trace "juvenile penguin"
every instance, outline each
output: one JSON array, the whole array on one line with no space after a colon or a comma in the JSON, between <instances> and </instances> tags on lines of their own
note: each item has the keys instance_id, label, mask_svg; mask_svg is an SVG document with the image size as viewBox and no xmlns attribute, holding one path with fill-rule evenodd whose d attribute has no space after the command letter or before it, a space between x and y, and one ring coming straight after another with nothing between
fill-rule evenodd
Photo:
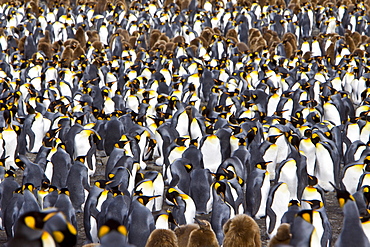
<instances>
[{"instance_id":1,"label":"juvenile penguin","mask_svg":"<svg viewBox=\"0 0 370 247\"><path fill-rule=\"evenodd\" d=\"M290 230L290 225L286 223L282 223L278 228L276 233L271 239L268 244L268 247L277 247L283 245L289 245L291 237Z\"/></svg>"},{"instance_id":2,"label":"juvenile penguin","mask_svg":"<svg viewBox=\"0 0 370 247\"><path fill-rule=\"evenodd\" d=\"M238 247L242 246L249 247L258 247L262 246L261 243L260 231L259 227L255 221L248 215L243 214L241 215L237 215L233 218L228 220L223 227L224 233L225 235L222 246L227 247Z\"/></svg>"},{"instance_id":3,"label":"juvenile penguin","mask_svg":"<svg viewBox=\"0 0 370 247\"><path fill-rule=\"evenodd\" d=\"M188 245L189 238L190 234L193 230L199 229L199 225L197 224L189 224L185 225L182 225L177 227L174 231L177 237L178 241L178 246L181 247L187 247Z\"/></svg>"},{"instance_id":4,"label":"juvenile penguin","mask_svg":"<svg viewBox=\"0 0 370 247\"><path fill-rule=\"evenodd\" d=\"M179 246L175 232L169 229L155 229L150 235L145 246L146 247L177 247Z\"/></svg>"},{"instance_id":5,"label":"juvenile penguin","mask_svg":"<svg viewBox=\"0 0 370 247\"><path fill-rule=\"evenodd\" d=\"M192 231L189 236L188 247L202 247L200 246L219 247L216 235L212 229L210 224L208 221L204 220L199 220L195 218L195 221L199 224L199 228Z\"/></svg>"}]
</instances>

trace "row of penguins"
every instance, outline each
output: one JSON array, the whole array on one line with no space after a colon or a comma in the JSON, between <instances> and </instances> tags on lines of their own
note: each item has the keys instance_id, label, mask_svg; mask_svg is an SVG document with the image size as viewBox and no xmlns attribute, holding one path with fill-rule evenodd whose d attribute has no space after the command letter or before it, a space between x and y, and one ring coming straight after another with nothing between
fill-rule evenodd
<instances>
[{"instance_id":1,"label":"row of penguins","mask_svg":"<svg viewBox=\"0 0 370 247\"><path fill-rule=\"evenodd\" d=\"M107 1L64 0L46 1L26 1L1 1L0 10L0 175L0 220L8 239L7 246L74 246L77 242L78 227L75 214L82 213L87 246L261 246L260 230L254 219L265 219L266 233L271 240L269 246L284 244L292 246L332 246L332 230L326 210L326 194L335 191L344 216L342 229L334 246L370 246L370 155L369 90L370 74L369 19L370 1L276 0L264 1L225 0ZM104 166L104 179L92 181L99 165ZM97 155L103 153L106 157L104 164L100 164ZM14 176L22 174L21 184Z\"/></svg>"}]
</instances>

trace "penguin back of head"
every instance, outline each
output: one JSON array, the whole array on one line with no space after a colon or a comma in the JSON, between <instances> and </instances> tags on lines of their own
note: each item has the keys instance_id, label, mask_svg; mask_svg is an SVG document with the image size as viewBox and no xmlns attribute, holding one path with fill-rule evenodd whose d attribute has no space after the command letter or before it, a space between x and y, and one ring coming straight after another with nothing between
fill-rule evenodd
<instances>
[{"instance_id":1,"label":"penguin back of head","mask_svg":"<svg viewBox=\"0 0 370 247\"><path fill-rule=\"evenodd\" d=\"M155 229L150 235L145 246L148 247L178 247L178 241L175 232L169 229Z\"/></svg>"},{"instance_id":2,"label":"penguin back of head","mask_svg":"<svg viewBox=\"0 0 370 247\"><path fill-rule=\"evenodd\" d=\"M255 221L249 216L244 214L240 214L235 216L234 218L230 219L224 224L223 229L225 234L223 244L224 247L232 247L243 246L254 247L261 246L261 242L260 231L259 227Z\"/></svg>"}]
</instances>

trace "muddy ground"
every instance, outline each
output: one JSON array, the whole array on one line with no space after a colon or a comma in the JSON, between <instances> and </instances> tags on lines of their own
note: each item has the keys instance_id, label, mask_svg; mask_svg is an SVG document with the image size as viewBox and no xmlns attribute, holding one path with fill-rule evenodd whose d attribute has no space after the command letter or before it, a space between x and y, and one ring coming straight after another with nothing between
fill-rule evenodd
<instances>
[{"instance_id":1,"label":"muddy ground","mask_svg":"<svg viewBox=\"0 0 370 247\"><path fill-rule=\"evenodd\" d=\"M327 203L326 208L329 219L331 223L333 234L333 246L336 239L341 230L343 215L341 210L336 199L334 192L329 192L325 194ZM83 213L77 214L78 224L78 236L77 247L83 246L85 239L85 235L83 225ZM92 184L95 180L104 179L104 175L105 169L104 165L107 161L107 157L103 157L98 160L99 165L98 166L95 174L91 180ZM261 219L256 221L260 227L261 231L261 235L263 246L267 246L269 240L266 233L265 219ZM6 235L4 230L0 230L0 245L3 247L6 242ZM17 175L18 182L21 184L22 172L18 170ZM162 168L150 165L148 165L148 169L151 169L160 171ZM29 159L33 160L34 156L32 154ZM207 216L201 216L202 219L207 219Z\"/></svg>"}]
</instances>

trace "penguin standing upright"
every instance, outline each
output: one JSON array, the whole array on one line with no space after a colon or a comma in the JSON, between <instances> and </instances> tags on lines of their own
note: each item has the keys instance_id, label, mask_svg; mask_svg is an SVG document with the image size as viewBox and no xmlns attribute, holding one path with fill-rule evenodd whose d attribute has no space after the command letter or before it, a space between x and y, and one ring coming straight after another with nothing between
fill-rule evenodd
<instances>
[{"instance_id":1,"label":"penguin standing upright","mask_svg":"<svg viewBox=\"0 0 370 247\"><path fill-rule=\"evenodd\" d=\"M147 243L146 243L145 247L159 247L163 246L172 247L178 247L178 244L177 237L174 231L173 231L169 229L155 229L151 234L148 239Z\"/></svg>"},{"instance_id":2,"label":"penguin standing upright","mask_svg":"<svg viewBox=\"0 0 370 247\"><path fill-rule=\"evenodd\" d=\"M266 218L267 234L269 234L270 238L276 234L277 230L281 223L284 214L288 209L290 194L288 184L281 182L271 188L267 202L266 211Z\"/></svg>"},{"instance_id":3,"label":"penguin standing upright","mask_svg":"<svg viewBox=\"0 0 370 247\"><path fill-rule=\"evenodd\" d=\"M170 202L174 204L174 209L173 207L172 213L176 221L179 225L186 224L190 224L194 223L194 218L196 214L196 209L195 204L191 197L180 190L172 187L168 189L166 193L166 197Z\"/></svg>"},{"instance_id":4,"label":"penguin standing upright","mask_svg":"<svg viewBox=\"0 0 370 247\"><path fill-rule=\"evenodd\" d=\"M211 222L212 228L216 235L219 244L221 245L224 239L223 226L227 220L235 216L234 204L232 205L229 198L232 196L226 191L227 186L223 180L215 182L211 185L211 196L210 201L212 204L211 208L212 208ZM234 201L231 202L234 203Z\"/></svg>"},{"instance_id":5,"label":"penguin standing upright","mask_svg":"<svg viewBox=\"0 0 370 247\"><path fill-rule=\"evenodd\" d=\"M215 172L222 161L222 157L221 142L218 136L212 133L213 134L204 135L200 142L200 149L202 153L203 157L203 161L204 167L205 169L209 169L211 172Z\"/></svg>"},{"instance_id":6,"label":"penguin standing upright","mask_svg":"<svg viewBox=\"0 0 370 247\"><path fill-rule=\"evenodd\" d=\"M255 170L254 168L249 177L254 179L248 179L247 184L246 196L247 208L247 214L253 217L259 218L266 216L266 204L270 187L270 178L269 173L267 170L267 166L269 162L261 162L256 165Z\"/></svg>"},{"instance_id":7,"label":"penguin standing upright","mask_svg":"<svg viewBox=\"0 0 370 247\"><path fill-rule=\"evenodd\" d=\"M0 212L1 222L0 226L2 230L4 226L4 220L5 216L4 215L5 209L9 203L13 195L14 191L18 188L19 188L19 184L15 181L16 174L13 171L9 170L5 172L4 179L0 184Z\"/></svg>"},{"instance_id":8,"label":"penguin standing upright","mask_svg":"<svg viewBox=\"0 0 370 247\"><path fill-rule=\"evenodd\" d=\"M102 180L97 180L92 187L86 200L84 207L84 227L87 240L88 243L97 243L98 241L98 237L97 220L99 212L98 208L98 201L99 197L104 190L105 190L107 186L112 181Z\"/></svg>"},{"instance_id":9,"label":"penguin standing upright","mask_svg":"<svg viewBox=\"0 0 370 247\"><path fill-rule=\"evenodd\" d=\"M90 187L88 180L88 168L84 165L85 157L81 156L77 157L74 163L69 171L66 183L66 185L70 192L70 198L73 206L76 212L79 213L81 212L89 193Z\"/></svg>"},{"instance_id":10,"label":"penguin standing upright","mask_svg":"<svg viewBox=\"0 0 370 247\"><path fill-rule=\"evenodd\" d=\"M128 242L138 247L144 247L151 233L155 228L154 218L150 210L145 206L148 201L155 197L141 196L134 196L131 204L128 219Z\"/></svg>"},{"instance_id":11,"label":"penguin standing upright","mask_svg":"<svg viewBox=\"0 0 370 247\"><path fill-rule=\"evenodd\" d=\"M361 225L359 213L356 203L352 195L350 195L348 191L342 190L335 188L337 195L338 202L343 211L344 216L342 229L335 243L335 247L354 246L370 246L370 242L366 236Z\"/></svg>"},{"instance_id":12,"label":"penguin standing upright","mask_svg":"<svg viewBox=\"0 0 370 247\"><path fill-rule=\"evenodd\" d=\"M88 172L89 176L91 176L95 173L96 167L96 146L97 140L101 139L99 135L94 130L90 129L84 129L79 132L79 133L75 135L74 142L74 158L78 157L79 156L86 156L85 164L88 168Z\"/></svg>"}]
</instances>

